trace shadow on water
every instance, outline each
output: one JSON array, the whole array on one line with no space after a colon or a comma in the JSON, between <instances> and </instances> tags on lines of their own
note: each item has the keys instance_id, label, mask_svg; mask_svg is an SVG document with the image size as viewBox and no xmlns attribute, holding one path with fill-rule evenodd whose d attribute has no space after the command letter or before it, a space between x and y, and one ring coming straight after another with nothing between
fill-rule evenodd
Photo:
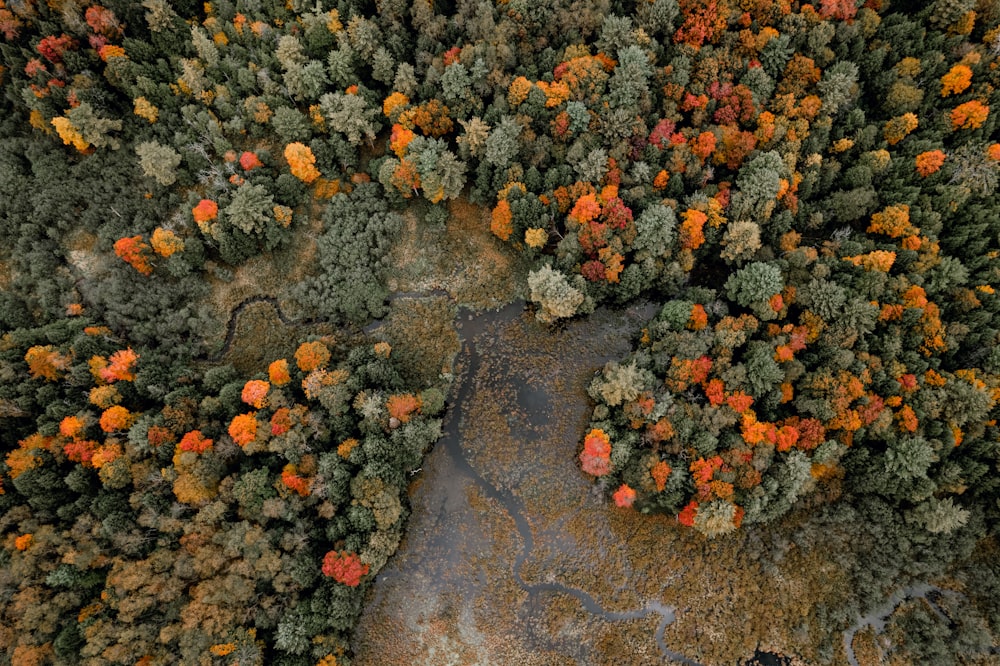
<instances>
[{"instance_id":1,"label":"shadow on water","mask_svg":"<svg viewBox=\"0 0 1000 666\"><path fill-rule=\"evenodd\" d=\"M516 324L525 309L520 301L497 311L471 315L461 312L459 330L463 341L459 364L461 370L445 421L443 435L427 459L412 496L414 512L404 545L375 581L366 612L383 614L396 603L392 596L416 592L439 601L440 597L464 599L466 606L488 582L489 574L464 560L474 560L497 539L513 540L505 554L514 558L500 563L522 597L514 610L517 624L526 630L520 637L530 652L547 651L587 662L586 647L550 636L540 618L553 599L573 598L591 618L609 623L658 618L654 639L661 654L659 661L698 666L696 662L666 647L663 630L675 620L674 609L653 598L630 610L610 610L589 592L558 580L558 572L543 572L544 581L527 580L523 565L534 554L536 537L531 525L542 522L526 505L523 494L539 493L531 465L544 465L532 456L546 447L546 434L562 408L551 388L560 372L580 372L577 366L563 368L557 357L580 352L566 350L512 358L523 351L496 343L502 327ZM601 311L583 321L567 324L582 330L568 339L592 338L597 341L589 350L590 373L627 349L629 340L656 310L649 304L617 312ZM487 399L490 393L481 391L483 383L502 387L512 399L499 417L511 440L520 442L508 464L481 464L483 438L468 434L468 420L477 418L475 401ZM501 509L509 535L491 533L478 526L476 512L468 496L476 493L489 505ZM543 533L548 545L577 557L593 558L573 537L550 525ZM443 614L439 606L432 613L425 611L422 619L431 623L429 616ZM449 575L463 569L475 574L461 577ZM362 648L359 652L360 663L368 663ZM615 343L601 345L602 334ZM369 630L363 617L361 633Z\"/></svg>"}]
</instances>

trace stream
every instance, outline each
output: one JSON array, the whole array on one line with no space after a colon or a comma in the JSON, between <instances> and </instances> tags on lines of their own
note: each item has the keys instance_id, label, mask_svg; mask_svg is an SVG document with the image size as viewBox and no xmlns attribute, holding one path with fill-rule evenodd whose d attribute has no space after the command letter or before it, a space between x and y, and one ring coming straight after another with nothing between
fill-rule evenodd
<instances>
[{"instance_id":1,"label":"stream","mask_svg":"<svg viewBox=\"0 0 1000 666\"><path fill-rule=\"evenodd\" d=\"M700 664L666 647L663 631L675 620L674 610L650 594L616 611L593 592L563 579L567 572L560 566L539 571L535 559L549 559L594 557L564 526L571 518L558 518L550 529L541 529L546 519L528 499L545 490L527 461L548 456L555 446L565 461L559 473L563 481L571 480L579 500L608 511L606 501L574 466L579 426L568 430L574 439L557 444L550 439L561 433L557 413L566 407L554 392L565 374L567 382L586 385L593 372L628 349L631 335L656 311L650 304L619 312L602 311L555 332L562 345L581 345L582 355L524 350L504 343L512 327L542 336L549 332L530 321L520 301L498 311L459 316L459 332L463 340L459 362L461 369L445 420L443 435L427 458L411 496L413 512L404 544L376 579L356 640L356 664L384 664L387 644L399 638L424 644L408 663L530 663L565 663L597 663L585 634L601 624L656 621L644 663ZM489 403L498 392L510 400L498 408L496 428L484 423L480 403ZM510 432L495 444L488 433L504 431L510 425ZM511 628L513 636L491 636L502 628ZM574 408L585 418L586 400ZM564 360L587 356L582 365ZM396 636L380 634L378 623ZM552 615L556 605L567 618ZM507 445L511 456L498 454ZM528 348L538 339L528 338Z\"/></svg>"},{"instance_id":2,"label":"stream","mask_svg":"<svg viewBox=\"0 0 1000 666\"><path fill-rule=\"evenodd\" d=\"M667 646L663 634L676 618L675 609L661 601L656 587L629 592L623 584L604 590L587 579L588 568L630 566L627 556L614 552L616 542L629 537L609 530L608 512L614 512L596 484L579 472L574 461L588 403L583 390L603 363L627 353L631 338L656 311L650 303L615 312L603 307L591 316L549 330L535 324L520 301L500 309L473 315L462 309L457 326L463 344L442 435L410 488L413 513L402 546L375 579L355 640L356 664L525 664L658 663L701 664ZM853 644L855 635L868 625L881 634L889 617L907 599L925 598L935 613L946 619L933 597L953 593L922 582L902 588L843 632L844 651L851 666L860 666ZM288 320L275 297L260 296L246 299L232 310L223 347L213 358L224 358L232 345L238 318L244 309L259 302L271 305L281 323L289 327L309 322ZM626 658L606 653L593 637L625 623L637 624L620 640L637 642L636 653ZM760 650L748 664L788 663ZM446 293L394 293L392 299L448 295ZM586 534L569 527L582 516ZM399 651L399 661L387 661L389 651ZM625 571L624 581L644 573ZM376 321L364 330L369 334L383 322ZM551 488L552 500L543 497Z\"/></svg>"}]
</instances>

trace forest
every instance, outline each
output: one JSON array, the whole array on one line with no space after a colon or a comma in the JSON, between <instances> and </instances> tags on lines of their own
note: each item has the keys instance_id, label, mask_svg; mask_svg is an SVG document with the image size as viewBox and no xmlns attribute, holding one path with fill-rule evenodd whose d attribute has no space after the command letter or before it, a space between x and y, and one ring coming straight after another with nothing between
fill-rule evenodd
<instances>
[{"instance_id":1,"label":"forest","mask_svg":"<svg viewBox=\"0 0 1000 666\"><path fill-rule=\"evenodd\" d=\"M0 664L204 664L349 666L366 594L407 533L411 484L438 438L457 384L450 341L459 306L477 311L522 299L540 338L604 311L651 302L654 314L589 384L587 414L573 462L611 510L671 517L671 537L701 544L767 537L807 548L823 534L839 535L843 548L824 554L842 570L852 592L816 599L809 619L821 663L837 663L839 634L903 583L945 580L963 600L923 607L914 600L890 621L875 664L989 664L1000 648L1000 205L1000 5L988 0L449 0L0 0L0 505ZM478 211L478 228L424 267L401 239L444 234L458 212ZM485 296L433 283L431 271L476 274L486 265L504 267ZM405 313L403 282L439 298L437 306Z\"/></svg>"}]
</instances>

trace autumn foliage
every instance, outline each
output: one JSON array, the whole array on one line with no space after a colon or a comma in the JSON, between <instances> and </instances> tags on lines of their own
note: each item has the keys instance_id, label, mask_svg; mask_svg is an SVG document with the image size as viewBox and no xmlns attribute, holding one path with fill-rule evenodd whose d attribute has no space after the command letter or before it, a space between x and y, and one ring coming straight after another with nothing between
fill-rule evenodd
<instances>
[{"instance_id":1,"label":"autumn foliage","mask_svg":"<svg viewBox=\"0 0 1000 666\"><path fill-rule=\"evenodd\" d=\"M331 357L330 351L326 345L320 341L306 342L299 346L294 355L298 368L304 372L310 372L327 364Z\"/></svg>"},{"instance_id":2,"label":"autumn foliage","mask_svg":"<svg viewBox=\"0 0 1000 666\"><path fill-rule=\"evenodd\" d=\"M935 150L931 151L926 151L917 155L915 159L916 170L921 177L926 177L938 171L943 164L946 158L946 154L940 150Z\"/></svg>"},{"instance_id":3,"label":"autumn foliage","mask_svg":"<svg viewBox=\"0 0 1000 666\"><path fill-rule=\"evenodd\" d=\"M137 235L130 237L122 238L115 242L114 249L116 255L135 269L142 274L147 276L152 274L153 268L150 262L150 246L143 240L142 236Z\"/></svg>"},{"instance_id":4,"label":"autumn foliage","mask_svg":"<svg viewBox=\"0 0 1000 666\"><path fill-rule=\"evenodd\" d=\"M989 114L990 107L977 100L972 100L956 107L951 111L949 115L951 123L953 129L976 129L982 126Z\"/></svg>"},{"instance_id":5,"label":"autumn foliage","mask_svg":"<svg viewBox=\"0 0 1000 666\"><path fill-rule=\"evenodd\" d=\"M235 416L229 424L228 433L235 443L243 447L255 440L257 432L257 426L256 413L252 412Z\"/></svg>"},{"instance_id":6,"label":"autumn foliage","mask_svg":"<svg viewBox=\"0 0 1000 666\"><path fill-rule=\"evenodd\" d=\"M299 142L294 142L287 145L284 150L284 156L290 168L292 175L306 183L309 184L317 180L321 175L319 171L315 166L316 158L309 147Z\"/></svg>"},{"instance_id":7,"label":"autumn foliage","mask_svg":"<svg viewBox=\"0 0 1000 666\"><path fill-rule=\"evenodd\" d=\"M361 562L358 555L344 551L330 551L324 556L322 566L322 574L350 587L355 587L359 585L362 577L368 573L370 566Z\"/></svg>"},{"instance_id":8,"label":"autumn foliage","mask_svg":"<svg viewBox=\"0 0 1000 666\"><path fill-rule=\"evenodd\" d=\"M594 476L604 476L610 471L610 458L611 448L610 441L606 433L599 429L592 429L584 439L584 448L580 455L580 459L583 471Z\"/></svg>"}]
</instances>

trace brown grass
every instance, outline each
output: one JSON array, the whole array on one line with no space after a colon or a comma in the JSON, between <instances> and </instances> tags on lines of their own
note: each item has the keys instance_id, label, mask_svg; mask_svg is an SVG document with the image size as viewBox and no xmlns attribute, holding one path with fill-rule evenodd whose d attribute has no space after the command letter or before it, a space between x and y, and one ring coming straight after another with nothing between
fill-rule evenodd
<instances>
[{"instance_id":1,"label":"brown grass","mask_svg":"<svg viewBox=\"0 0 1000 666\"><path fill-rule=\"evenodd\" d=\"M393 268L389 282L390 290L404 292L425 292L436 289L446 290L456 302L478 309L498 307L511 301L525 282L526 267L516 253L492 235L489 229L489 210L461 199L448 202L449 217L443 228L429 227L411 210L404 214L404 226L393 255Z\"/></svg>"}]
</instances>

